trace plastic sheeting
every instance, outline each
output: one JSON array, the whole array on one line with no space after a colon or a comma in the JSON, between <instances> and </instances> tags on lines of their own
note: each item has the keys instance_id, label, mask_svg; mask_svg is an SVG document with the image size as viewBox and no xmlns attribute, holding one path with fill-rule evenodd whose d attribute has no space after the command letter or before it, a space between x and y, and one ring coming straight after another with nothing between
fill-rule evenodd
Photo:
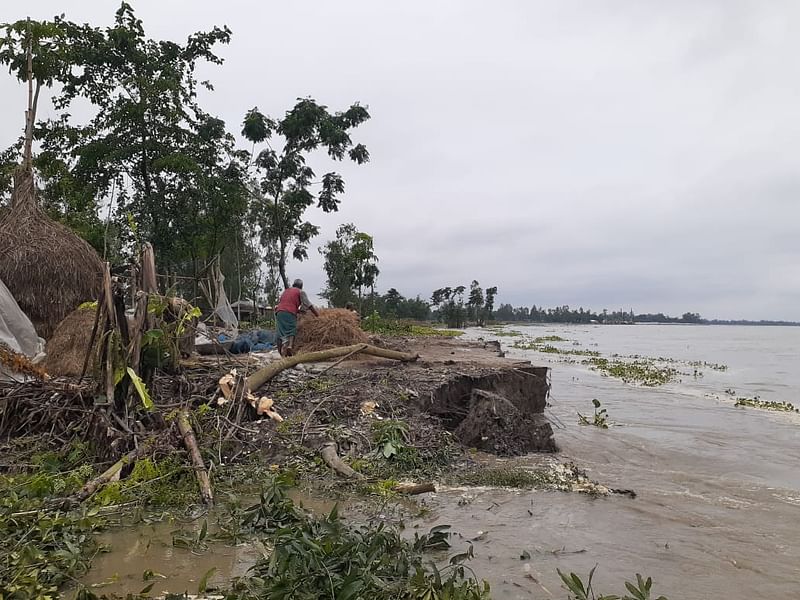
<instances>
[{"instance_id":1,"label":"plastic sheeting","mask_svg":"<svg viewBox=\"0 0 800 600\"><path fill-rule=\"evenodd\" d=\"M216 283L215 296L217 300L217 304L214 311L224 324L226 328L234 331L238 329L238 320L233 310L225 292L224 285L224 277L220 271L217 272Z\"/></svg>"},{"instance_id":2,"label":"plastic sheeting","mask_svg":"<svg viewBox=\"0 0 800 600\"><path fill-rule=\"evenodd\" d=\"M40 362L44 357L44 340L39 338L29 318L20 308L9 290L0 279L0 341L14 351L28 357L34 362ZM4 376L19 379L20 376L5 371L2 365L0 365L0 379Z\"/></svg>"}]
</instances>

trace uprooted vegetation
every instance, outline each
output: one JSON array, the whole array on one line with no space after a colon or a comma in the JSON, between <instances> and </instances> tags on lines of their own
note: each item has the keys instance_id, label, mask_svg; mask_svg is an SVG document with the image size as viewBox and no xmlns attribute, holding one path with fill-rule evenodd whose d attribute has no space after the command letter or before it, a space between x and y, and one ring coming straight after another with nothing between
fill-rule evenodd
<instances>
[{"instance_id":1,"label":"uprooted vegetation","mask_svg":"<svg viewBox=\"0 0 800 600\"><path fill-rule=\"evenodd\" d=\"M543 406L548 387L544 373L463 365L456 377L448 366L381 363L331 370L321 365L278 371L258 393L267 394L283 421L260 418L255 408L240 397L225 402L219 390L220 375L236 367L247 380L260 366L250 357L194 357L166 369L155 369L146 392L152 404L148 409L135 390L130 390L129 421L109 410L107 403L97 403L97 382L90 376L79 384L75 378L0 384L3 407L0 424L4 458L18 473L0 483L4 490L25 490L5 506L9 515L24 512L29 519L46 522L53 516L64 532L64 544L53 542L52 551L74 558L66 565L32 550L21 559L11 556L17 545L5 556L8 579L0 573L0 585L27 591L55 589L83 575L98 547L84 532L103 526L109 511L129 511L135 506L183 508L200 500L195 466L178 419L187 418L211 483L218 492L257 493L256 473L293 471L299 483L325 487L335 494L357 493L382 497L408 493L408 482L432 485L458 472L480 473L457 429L485 399L474 388L509 396L497 406L516 403L530 411ZM492 439L498 453L524 451L511 430L498 429ZM344 479L327 464L320 449L332 446L339 459L359 476ZM417 585L442 591L450 584L418 574L415 567L410 574ZM4 522L18 532L9 536L25 536L24 523L17 516ZM83 491L116 464L116 473L83 495ZM464 598L472 598L481 585L462 583ZM54 539L28 534L34 549ZM39 568L41 561L50 561L53 573ZM259 580L255 576L239 584L253 587Z\"/></svg>"},{"instance_id":2,"label":"uprooted vegetation","mask_svg":"<svg viewBox=\"0 0 800 600\"><path fill-rule=\"evenodd\" d=\"M465 563L471 556L471 551L454 555L447 560L447 551L450 547L448 525L435 527L427 534L416 534L412 540L403 539L397 529L380 524L350 525L341 519L336 506L326 517L314 517L298 508L287 496L281 481L276 479L262 491L259 502L248 509L232 511L230 521L238 531L245 529L260 536L269 546L270 552L252 568L249 576L234 580L231 591L238 598L319 598L323 589L325 598L446 598L469 600L488 598L489 585L477 579ZM439 557L439 566L431 561Z\"/></svg>"}]
</instances>

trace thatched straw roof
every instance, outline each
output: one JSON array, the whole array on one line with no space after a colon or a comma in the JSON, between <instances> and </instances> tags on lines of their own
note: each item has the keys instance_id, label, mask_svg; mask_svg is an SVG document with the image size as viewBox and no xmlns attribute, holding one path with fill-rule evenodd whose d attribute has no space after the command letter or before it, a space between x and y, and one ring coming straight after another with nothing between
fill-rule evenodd
<instances>
[{"instance_id":1,"label":"thatched straw roof","mask_svg":"<svg viewBox=\"0 0 800 600\"><path fill-rule=\"evenodd\" d=\"M359 317L351 311L344 309L321 309L319 317L309 316L302 317L298 323L298 331L294 350L306 352L329 349L334 347L351 345L359 343L368 343L369 339L360 326Z\"/></svg>"},{"instance_id":2,"label":"thatched straw roof","mask_svg":"<svg viewBox=\"0 0 800 600\"><path fill-rule=\"evenodd\" d=\"M60 322L46 345L46 355L45 369L51 376L80 376L91 338L95 315L95 308L78 308ZM87 368L90 375L96 363L97 340Z\"/></svg>"},{"instance_id":3,"label":"thatched straw roof","mask_svg":"<svg viewBox=\"0 0 800 600\"><path fill-rule=\"evenodd\" d=\"M0 275L21 308L30 318L39 335L47 340L64 317L83 302L97 299L100 288L102 264L97 252L85 241L65 226L50 219L39 207L32 169L18 168L15 174L11 208L0 215Z\"/></svg>"}]
</instances>

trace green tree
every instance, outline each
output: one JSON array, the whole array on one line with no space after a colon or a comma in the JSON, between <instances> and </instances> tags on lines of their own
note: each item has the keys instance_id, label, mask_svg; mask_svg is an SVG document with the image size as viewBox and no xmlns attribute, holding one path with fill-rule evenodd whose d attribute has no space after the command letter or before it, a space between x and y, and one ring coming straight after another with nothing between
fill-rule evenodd
<instances>
[{"instance_id":1,"label":"green tree","mask_svg":"<svg viewBox=\"0 0 800 600\"><path fill-rule=\"evenodd\" d=\"M257 217L262 244L277 244L278 272L285 287L290 286L286 268L289 252L295 260L302 261L308 257L308 243L319 231L318 227L305 219L305 212L314 204L324 212L337 212L345 182L337 172L326 172L319 181L315 181L315 173L307 163L308 155L318 149L324 149L332 160L339 161L346 157L360 165L370 160L365 145L353 143L348 132L370 118L366 108L356 103L344 112L329 113L327 107L310 98L302 99L278 121L263 115L256 106L246 114L241 134L255 145L264 143L268 146L257 154L254 161L255 177L253 214ZM316 185L320 186L319 193L312 191Z\"/></svg>"},{"instance_id":2,"label":"green tree","mask_svg":"<svg viewBox=\"0 0 800 600\"><path fill-rule=\"evenodd\" d=\"M28 50L31 55L30 65L33 78L29 87L30 114L26 114L25 135L0 155L0 198L8 200L13 185L12 176L21 154L26 154L25 160L30 161L39 175L40 197L43 207L52 218L64 222L92 244L99 251L103 252L104 229L98 217L96 200L93 195L83 193L79 182L74 181L64 160L52 152L43 151L32 157L32 147L33 137L40 137L42 132L36 130L36 117L41 89L64 83L76 59L70 32L73 25L56 16L52 21L33 21L28 19L0 25L4 33L0 39L0 63L8 66L10 72L20 81L28 82Z\"/></svg>"},{"instance_id":3,"label":"green tree","mask_svg":"<svg viewBox=\"0 0 800 600\"><path fill-rule=\"evenodd\" d=\"M360 311L362 311L363 293L365 289L374 288L379 271L377 264L378 259L374 252L373 238L368 234L358 231L353 224L343 224L336 230L336 237L319 250L325 260L324 266L327 276L327 285L322 295L334 306L342 306L349 302L357 299Z\"/></svg>"},{"instance_id":4,"label":"green tree","mask_svg":"<svg viewBox=\"0 0 800 600\"><path fill-rule=\"evenodd\" d=\"M390 288L383 297L383 304L385 308L385 316L395 317L399 317L399 312L400 304L406 299L394 288Z\"/></svg>"},{"instance_id":5,"label":"green tree","mask_svg":"<svg viewBox=\"0 0 800 600\"><path fill-rule=\"evenodd\" d=\"M482 288L477 280L473 280L470 287L470 292L467 304L470 308L471 315L474 321L479 324L483 324L482 314L482 310L484 303L484 296Z\"/></svg>"},{"instance_id":6,"label":"green tree","mask_svg":"<svg viewBox=\"0 0 800 600\"><path fill-rule=\"evenodd\" d=\"M374 247L373 238L368 234L361 232L357 232L355 242L352 248L355 266L355 272L354 283L358 291L359 312L363 312L362 302L364 289L370 289L373 295L376 281L380 271L377 265L378 258L374 251Z\"/></svg>"},{"instance_id":7,"label":"green tree","mask_svg":"<svg viewBox=\"0 0 800 600\"><path fill-rule=\"evenodd\" d=\"M495 286L493 287L485 289L485 299L484 308L485 320L491 320L494 318L493 314L495 298L499 289Z\"/></svg>"},{"instance_id":8,"label":"green tree","mask_svg":"<svg viewBox=\"0 0 800 600\"><path fill-rule=\"evenodd\" d=\"M466 289L466 286L458 286L454 288L448 287L438 289L433 292L431 298L433 305L437 307L437 313L438 319L446 323L449 328L459 328L465 326L466 316L466 311L464 307L463 295Z\"/></svg>"},{"instance_id":9,"label":"green tree","mask_svg":"<svg viewBox=\"0 0 800 600\"><path fill-rule=\"evenodd\" d=\"M111 27L103 29L56 19L60 39L68 48L51 72L62 88L53 98L60 117L39 125L37 132L41 145L41 171L45 176L45 205L80 219L102 205L120 233L128 235L119 242L124 247L132 241L127 224L132 217L140 237L153 243L160 270L197 278L212 259L221 254L233 255L224 264L237 266L237 271L225 273L229 281L243 281L254 271L252 261L244 260L253 244L253 232L242 226L248 213L249 195L244 184L248 154L235 149L233 137L226 130L224 122L204 112L197 102L197 87L210 84L197 82L196 69L199 62L222 63L213 48L230 41L230 31L223 27L190 35L184 44L150 39L129 3L122 2ZM75 101L88 101L95 111L87 124L76 124L68 112ZM76 199L92 199L82 210L76 210ZM244 263L251 269L249 274L240 273Z\"/></svg>"}]
</instances>

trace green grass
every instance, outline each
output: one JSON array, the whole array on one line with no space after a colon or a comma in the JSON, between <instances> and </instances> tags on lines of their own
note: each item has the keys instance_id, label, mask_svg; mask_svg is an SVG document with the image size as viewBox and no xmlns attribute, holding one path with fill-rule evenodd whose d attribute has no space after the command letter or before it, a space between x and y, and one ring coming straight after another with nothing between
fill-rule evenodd
<instances>
[{"instance_id":1,"label":"green grass","mask_svg":"<svg viewBox=\"0 0 800 600\"><path fill-rule=\"evenodd\" d=\"M362 323L362 328L365 332L384 335L395 336L422 337L456 337L464 334L459 330L443 329L408 321L389 319L384 318L377 315L373 315L366 318Z\"/></svg>"}]
</instances>

